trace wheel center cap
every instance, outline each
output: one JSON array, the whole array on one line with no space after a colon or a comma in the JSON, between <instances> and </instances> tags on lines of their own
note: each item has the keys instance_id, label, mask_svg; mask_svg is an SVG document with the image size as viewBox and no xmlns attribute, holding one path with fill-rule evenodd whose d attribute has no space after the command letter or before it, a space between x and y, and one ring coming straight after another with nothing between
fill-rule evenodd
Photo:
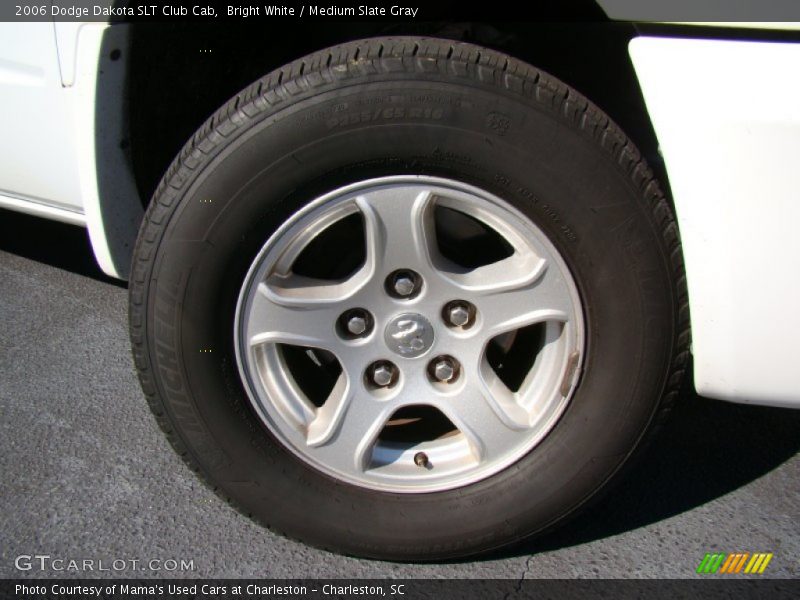
<instances>
[{"instance_id":1,"label":"wheel center cap","mask_svg":"<svg viewBox=\"0 0 800 600\"><path fill-rule=\"evenodd\" d=\"M434 340L434 332L433 327L429 321L421 315L416 313L406 313L397 316L390 320L385 329L384 337L387 345L394 352L406 358L414 358L422 355L430 349Z\"/></svg>"}]
</instances>

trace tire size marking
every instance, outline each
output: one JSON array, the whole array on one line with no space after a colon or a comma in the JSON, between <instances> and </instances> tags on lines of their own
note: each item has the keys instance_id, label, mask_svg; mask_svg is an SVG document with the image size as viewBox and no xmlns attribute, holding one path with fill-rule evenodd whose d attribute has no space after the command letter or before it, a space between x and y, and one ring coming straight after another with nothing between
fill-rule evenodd
<instances>
[{"instance_id":1,"label":"tire size marking","mask_svg":"<svg viewBox=\"0 0 800 600\"><path fill-rule=\"evenodd\" d=\"M559 231L563 234L566 239L573 242L577 241L577 236L571 228L563 222L561 218L554 208L547 204L542 204L541 207L542 211L558 226Z\"/></svg>"},{"instance_id":2,"label":"tire size marking","mask_svg":"<svg viewBox=\"0 0 800 600\"><path fill-rule=\"evenodd\" d=\"M443 150L437 146L430 155L431 158L438 161L464 165L475 165L475 160L467 154L461 154L448 150Z\"/></svg>"},{"instance_id":3,"label":"tire size marking","mask_svg":"<svg viewBox=\"0 0 800 600\"><path fill-rule=\"evenodd\" d=\"M305 122L324 120L330 128L346 124L378 120L382 118L426 118L426 111L431 115L427 118L438 119L442 118L443 113L435 113L445 108L473 108L473 103L466 99L446 97L434 94L413 93L404 95L397 94L378 96L359 97L351 101L340 101L334 105L307 113L301 118ZM381 108L397 108L401 114L406 110L408 114L403 114L391 116L381 115ZM349 110L355 111L345 120L344 113ZM408 105L422 105L409 108ZM432 105L425 109L424 105Z\"/></svg>"},{"instance_id":4,"label":"tire size marking","mask_svg":"<svg viewBox=\"0 0 800 600\"><path fill-rule=\"evenodd\" d=\"M576 242L578 239L577 235L572 228L565 224L556 209L550 205L545 203L541 203L534 193L529 189L519 185L512 183L511 179L500 173L496 173L494 178L496 183L527 199L532 205L540 210L555 224L562 235L571 242Z\"/></svg>"},{"instance_id":5,"label":"tire size marking","mask_svg":"<svg viewBox=\"0 0 800 600\"><path fill-rule=\"evenodd\" d=\"M404 119L413 120L417 119L434 120L441 120L444 115L444 108L414 107L387 107L369 111L363 111L340 116L329 119L326 124L329 129L378 121L383 120L400 120Z\"/></svg>"}]
</instances>

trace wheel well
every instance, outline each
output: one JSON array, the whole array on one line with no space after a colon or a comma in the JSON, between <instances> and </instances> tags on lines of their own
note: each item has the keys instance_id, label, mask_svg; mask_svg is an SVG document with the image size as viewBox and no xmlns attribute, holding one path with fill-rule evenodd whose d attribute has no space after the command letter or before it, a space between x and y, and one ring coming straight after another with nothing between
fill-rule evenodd
<instances>
[{"instance_id":1,"label":"wheel well","mask_svg":"<svg viewBox=\"0 0 800 600\"><path fill-rule=\"evenodd\" d=\"M143 204L147 204L165 171L185 143L212 113L233 95L264 74L308 53L346 41L383 35L425 35L471 42L498 50L528 62L552 74L584 94L615 120L636 143L662 182L667 184L656 140L627 50L628 41L636 34L632 25L598 20L593 11L590 21L581 22L376 24L348 22L340 24L330 22L277 26L249 25L220 27L192 24L134 25L131 38L129 69L129 121L131 152L136 182Z\"/></svg>"}]
</instances>

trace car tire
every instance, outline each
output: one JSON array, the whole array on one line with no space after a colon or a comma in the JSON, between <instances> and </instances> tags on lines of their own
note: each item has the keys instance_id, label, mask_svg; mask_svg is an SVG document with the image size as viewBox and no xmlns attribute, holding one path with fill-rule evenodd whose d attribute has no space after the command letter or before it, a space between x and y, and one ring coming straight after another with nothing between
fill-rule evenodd
<instances>
[{"instance_id":1,"label":"car tire","mask_svg":"<svg viewBox=\"0 0 800 600\"><path fill-rule=\"evenodd\" d=\"M150 203L136 244L130 287L130 332L140 382L156 419L179 455L223 498L275 532L336 552L392 560L438 560L487 552L550 528L584 505L617 474L676 398L688 356L688 318L680 242L670 207L641 154L613 122L588 100L550 75L504 54L465 43L423 38L379 38L344 44L309 55L265 76L235 96L198 130L169 168ZM322 407L305 403L320 385L327 396L337 381L376 403L404 402L420 414L391 424L446 422L434 437L399 441L380 430L362 438L356 463L324 450L337 429L362 414L342 400L338 417L326 417L325 431L304 449ZM423 190L433 199L425 231L391 247L395 217L359 212L357 198L405 218L396 208ZM553 317L534 316L533 305L549 297L532 273L544 264L553 286ZM511 255L530 262L509 262L508 281L491 289L494 304L482 304L492 285L482 283L487 272L500 281L506 269L480 270ZM515 302L525 328L488 338L502 329L496 316ZM409 293L397 281L397 259L427 234L424 252L408 255ZM264 316L265 346L251 352L251 324ZM463 416L475 395L489 398L492 412ZM507 433L483 432L481 422L506 419ZM324 280L313 294L288 278L300 272L299 281ZM426 328L406 346L393 347L393 338ZM260 289L278 309L256 312ZM317 330L292 319L298 313L321 319ZM304 331L293 345L289 334L273 332L297 326ZM345 321L317 317L317 304ZM340 295L337 284L364 276ZM464 300L466 309L452 314L452 302ZM511 384L511 363L523 365ZM292 308L297 296L312 304ZM456 361L437 371L440 358ZM323 235L332 222L343 230ZM436 290L465 290L460 297ZM326 248L311 247L327 235ZM349 323L355 309L364 320ZM413 345L422 355L403 355Z\"/></svg>"}]
</instances>

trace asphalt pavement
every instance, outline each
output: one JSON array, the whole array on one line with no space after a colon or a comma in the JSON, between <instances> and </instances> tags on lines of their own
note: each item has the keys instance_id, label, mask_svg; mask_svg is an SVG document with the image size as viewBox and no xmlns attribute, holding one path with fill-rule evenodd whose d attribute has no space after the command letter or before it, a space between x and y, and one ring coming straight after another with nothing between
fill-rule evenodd
<instances>
[{"instance_id":1,"label":"asphalt pavement","mask_svg":"<svg viewBox=\"0 0 800 600\"><path fill-rule=\"evenodd\" d=\"M134 373L127 336L127 289L102 275L95 266L84 230L0 210L0 577L115 576L233 577L618 578L695 578L695 570L706 552L773 552L765 577L799 578L800 570L800 411L736 405L702 399L687 390L663 431L622 483L590 510L549 536L506 552L478 560L423 565L381 562L345 557L317 550L266 531L227 505L199 481L172 451L149 412ZM92 561L93 571L70 570L70 561Z\"/></svg>"}]
</instances>

